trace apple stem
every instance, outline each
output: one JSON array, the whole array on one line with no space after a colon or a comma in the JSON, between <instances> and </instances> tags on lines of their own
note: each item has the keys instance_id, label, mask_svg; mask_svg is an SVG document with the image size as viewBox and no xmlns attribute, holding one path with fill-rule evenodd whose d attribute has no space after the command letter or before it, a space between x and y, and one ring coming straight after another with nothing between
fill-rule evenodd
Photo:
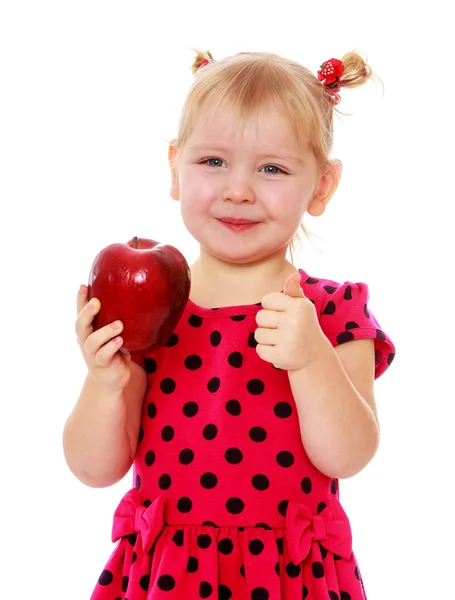
<instances>
[{"instance_id":1,"label":"apple stem","mask_svg":"<svg viewBox=\"0 0 455 600\"><path fill-rule=\"evenodd\" d=\"M139 237L135 236L133 238L133 247L136 249L140 248L139 247L138 242L138 238Z\"/></svg>"}]
</instances>

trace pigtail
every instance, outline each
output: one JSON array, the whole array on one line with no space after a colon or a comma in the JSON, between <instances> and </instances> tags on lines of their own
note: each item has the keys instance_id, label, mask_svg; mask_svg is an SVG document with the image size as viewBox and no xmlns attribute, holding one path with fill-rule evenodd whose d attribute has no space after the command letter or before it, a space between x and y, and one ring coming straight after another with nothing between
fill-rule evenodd
<instances>
[{"instance_id":1,"label":"pigtail","mask_svg":"<svg viewBox=\"0 0 455 600\"><path fill-rule=\"evenodd\" d=\"M355 52L349 52L342 57L341 62L343 63L344 69L339 82L340 87L353 88L364 84L373 74L371 69L364 58Z\"/></svg>"},{"instance_id":2,"label":"pigtail","mask_svg":"<svg viewBox=\"0 0 455 600\"><path fill-rule=\"evenodd\" d=\"M212 55L209 51L205 51L194 49L196 56L191 67L192 74L195 75L199 69L214 60Z\"/></svg>"}]
</instances>

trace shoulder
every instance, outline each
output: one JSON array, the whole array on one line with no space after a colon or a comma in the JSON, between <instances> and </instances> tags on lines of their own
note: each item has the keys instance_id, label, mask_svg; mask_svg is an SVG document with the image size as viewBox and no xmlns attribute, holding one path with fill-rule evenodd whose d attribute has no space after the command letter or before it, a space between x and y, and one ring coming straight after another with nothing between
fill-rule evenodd
<instances>
[{"instance_id":1,"label":"shoulder","mask_svg":"<svg viewBox=\"0 0 455 600\"><path fill-rule=\"evenodd\" d=\"M370 306L370 294L368 285L363 282L356 282L348 280L340 282L334 280L310 275L299 268L301 275L301 285L305 296L311 300L315 307L321 329L334 347L344 343L360 339L373 339L375 344L376 377L382 374L392 362L395 356L395 348L394 344L389 336L379 323Z\"/></svg>"}]
</instances>

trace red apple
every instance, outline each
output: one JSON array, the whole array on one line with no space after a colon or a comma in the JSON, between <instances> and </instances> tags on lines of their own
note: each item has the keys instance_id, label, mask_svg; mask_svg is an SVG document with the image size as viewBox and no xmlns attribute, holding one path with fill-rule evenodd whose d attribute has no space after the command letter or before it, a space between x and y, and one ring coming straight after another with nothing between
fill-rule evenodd
<instances>
[{"instance_id":1,"label":"red apple","mask_svg":"<svg viewBox=\"0 0 455 600\"><path fill-rule=\"evenodd\" d=\"M180 319L189 296L190 286L190 270L184 257L175 247L147 239L135 237L127 243L119 243L111 244L99 252L94 261L89 275L88 294L89 298L96 297L101 301L101 309L95 317L93 325L96 330L116 320L122 321L124 327L121 335L124 341L121 350L128 353L144 352L165 344Z\"/></svg>"}]
</instances>

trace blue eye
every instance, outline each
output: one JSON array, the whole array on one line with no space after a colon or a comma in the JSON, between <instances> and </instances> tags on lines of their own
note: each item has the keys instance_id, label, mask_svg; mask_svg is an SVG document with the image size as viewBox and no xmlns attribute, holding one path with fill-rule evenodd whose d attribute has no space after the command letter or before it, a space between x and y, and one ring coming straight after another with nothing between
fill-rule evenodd
<instances>
[{"instance_id":1,"label":"blue eye","mask_svg":"<svg viewBox=\"0 0 455 600\"><path fill-rule=\"evenodd\" d=\"M215 167L222 166L223 162L221 159L217 158L210 158L205 161L209 166L213 166ZM213 163L216 162L219 164L210 164Z\"/></svg>"},{"instance_id":2,"label":"blue eye","mask_svg":"<svg viewBox=\"0 0 455 600\"><path fill-rule=\"evenodd\" d=\"M284 173L279 167L272 165L268 165L263 168L267 171L264 172L271 174ZM275 171L269 170L271 169L275 169Z\"/></svg>"}]
</instances>

